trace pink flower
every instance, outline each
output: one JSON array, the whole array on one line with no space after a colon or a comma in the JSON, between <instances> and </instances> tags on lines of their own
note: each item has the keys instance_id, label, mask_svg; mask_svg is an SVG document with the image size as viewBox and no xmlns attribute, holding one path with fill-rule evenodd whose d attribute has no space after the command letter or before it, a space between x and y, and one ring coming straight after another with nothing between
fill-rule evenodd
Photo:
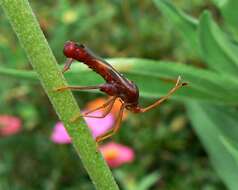
<instances>
[{"instance_id":1,"label":"pink flower","mask_svg":"<svg viewBox=\"0 0 238 190\"><path fill-rule=\"evenodd\" d=\"M21 124L21 120L18 118L14 116L6 115L0 115L0 136L9 136L17 133L20 132L22 126Z\"/></svg>"},{"instance_id":2,"label":"pink flower","mask_svg":"<svg viewBox=\"0 0 238 190\"><path fill-rule=\"evenodd\" d=\"M71 143L71 139L66 130L64 127L64 126L61 122L57 122L53 130L51 137L50 137L53 142L57 144L67 144Z\"/></svg>"},{"instance_id":3,"label":"pink flower","mask_svg":"<svg viewBox=\"0 0 238 190\"><path fill-rule=\"evenodd\" d=\"M108 114L106 117L102 118L93 118L85 117L85 120L89 127L94 138L98 137L98 136L102 135L108 131L113 126L114 122L114 118L112 114ZM66 130L61 122L56 123L51 136L51 140L55 143L60 144L66 144L71 143L71 140ZM90 115L99 116L103 113L99 111L97 111L92 113Z\"/></svg>"},{"instance_id":4,"label":"pink flower","mask_svg":"<svg viewBox=\"0 0 238 190\"><path fill-rule=\"evenodd\" d=\"M94 138L98 137L99 136L104 134L112 128L114 123L114 118L112 114L110 112L106 117L102 118L94 118L86 117L84 118L86 122L89 127ZM103 113L99 111L94 111L96 112L91 113L91 115L95 116L99 116Z\"/></svg>"},{"instance_id":5,"label":"pink flower","mask_svg":"<svg viewBox=\"0 0 238 190\"><path fill-rule=\"evenodd\" d=\"M118 167L123 164L132 162L134 159L134 150L129 147L119 144L112 142L109 143L101 146L100 145L100 150L104 157L110 167L114 168Z\"/></svg>"}]
</instances>

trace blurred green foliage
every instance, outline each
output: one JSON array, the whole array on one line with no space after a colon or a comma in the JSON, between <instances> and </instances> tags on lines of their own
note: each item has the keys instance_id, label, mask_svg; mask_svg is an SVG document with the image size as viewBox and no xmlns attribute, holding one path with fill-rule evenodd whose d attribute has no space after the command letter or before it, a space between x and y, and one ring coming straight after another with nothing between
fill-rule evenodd
<instances>
[{"instance_id":1,"label":"blurred green foliage","mask_svg":"<svg viewBox=\"0 0 238 190\"><path fill-rule=\"evenodd\" d=\"M147 105L153 100L148 98L155 98L165 93L172 85L161 81L160 77L175 78L179 75L189 83L189 87L180 90L175 96L176 100L181 100L185 105L172 101L163 104L160 108L145 114L137 115L132 115L122 125L121 131L114 137L115 141L125 144L134 148L136 152L136 159L132 164L123 166L113 171L122 189L128 190L141 189L182 189L202 189L206 190L219 189L236 189L238 176L237 122L237 112L234 108L237 104L237 71L238 63L236 35L238 30L235 19L237 3L233 0L221 1L214 0L210 1L194 0L190 1L178 0L171 1L161 0L147 1L143 0L119 1L69 1L65 0L51 1L44 1L31 2L42 28L59 63L63 63L65 59L62 53L63 44L68 40L74 40L87 45L102 57L128 57L124 59L108 59L113 62L131 79L138 83L142 95L141 104ZM69 145L55 145L49 139L53 127L57 119L44 93L37 82L32 80L16 80L0 76L2 82L0 86L0 113L15 115L21 118L24 124L24 132L14 136L0 139L0 189L94 189L76 155ZM4 15L0 11L0 66L8 68L30 70L26 57ZM99 80L96 74L76 64L72 72L66 75L71 84L93 84ZM83 107L85 103L103 94L83 92L76 94L84 104L79 106ZM130 57L138 57L144 59L127 59ZM127 67L131 69L123 69L123 63ZM165 61L152 61L148 59L161 60Z\"/></svg>"}]
</instances>

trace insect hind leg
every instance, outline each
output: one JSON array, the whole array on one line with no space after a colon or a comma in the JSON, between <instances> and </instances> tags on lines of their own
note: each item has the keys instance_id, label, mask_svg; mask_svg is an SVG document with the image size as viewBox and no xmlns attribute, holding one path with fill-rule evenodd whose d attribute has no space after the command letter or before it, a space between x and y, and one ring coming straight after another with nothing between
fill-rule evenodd
<instances>
[{"instance_id":1,"label":"insect hind leg","mask_svg":"<svg viewBox=\"0 0 238 190\"><path fill-rule=\"evenodd\" d=\"M109 138L115 134L116 133L117 133L120 128L122 119L125 106L125 104L122 104L122 105L119 111L116 122L113 128L108 132L107 133L97 137L96 140L97 144L98 143L104 140Z\"/></svg>"},{"instance_id":2,"label":"insect hind leg","mask_svg":"<svg viewBox=\"0 0 238 190\"><path fill-rule=\"evenodd\" d=\"M69 121L74 122L79 118L82 117L97 118L103 118L107 115L108 115L112 108L114 104L117 97L114 97L110 99L102 105L96 108L86 112L87 113L82 114L80 113L76 115ZM88 115L89 114L100 109L108 107L106 111L101 115L100 116Z\"/></svg>"},{"instance_id":3,"label":"insect hind leg","mask_svg":"<svg viewBox=\"0 0 238 190\"><path fill-rule=\"evenodd\" d=\"M176 81L176 83L174 87L167 93L167 95L162 97L158 100L152 104L144 108L142 108L138 107L138 112L142 112L143 113L148 111L158 106L165 101L173 94L179 89L183 86L187 85L187 83L181 82L181 77L179 76Z\"/></svg>"}]
</instances>

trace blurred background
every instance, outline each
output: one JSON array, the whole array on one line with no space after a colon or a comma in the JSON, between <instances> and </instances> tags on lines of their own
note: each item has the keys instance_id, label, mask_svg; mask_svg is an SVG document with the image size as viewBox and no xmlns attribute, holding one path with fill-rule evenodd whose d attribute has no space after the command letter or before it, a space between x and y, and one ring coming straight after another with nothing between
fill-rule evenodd
<instances>
[{"instance_id":1,"label":"blurred background","mask_svg":"<svg viewBox=\"0 0 238 190\"><path fill-rule=\"evenodd\" d=\"M205 64L199 57L187 44L178 31L168 19L155 5L152 1L140 0L121 1L117 0L86 1L60 0L52 1L45 0L41 1L30 1L41 27L59 64L63 64L65 60L62 50L64 43L68 40L73 40L85 44L103 58L135 57L179 62L188 65L203 68ZM16 77L0 76L0 125L2 129L0 133L0 189L22 190L41 189L51 190L56 189L68 190L81 189L90 190L94 188L79 159L69 141L56 141L52 138L58 119L46 95L37 80L33 80L27 75ZM115 165L111 165L113 173L121 188L127 190L143 189L180 190L194 189L213 190L226 189L222 181L214 170L206 152L192 127L187 115L183 102L171 99L159 107L145 114L129 114L124 118L120 132L103 144L113 142L126 147L132 156L124 162ZM1 9L0 14L0 66L9 69L31 71L31 66L13 31L7 19ZM207 0L172 0L172 4L197 19L204 9L210 10L217 22L222 23L221 13L214 2ZM78 92L74 96L79 100L79 106L84 109L90 107L90 103L95 106L105 95L100 93ZM141 105L148 105L156 99L142 97L140 101ZM110 151L104 154L109 160L114 158ZM88 80L86 75L78 75L81 81ZM122 150L122 154L127 154Z\"/></svg>"}]
</instances>

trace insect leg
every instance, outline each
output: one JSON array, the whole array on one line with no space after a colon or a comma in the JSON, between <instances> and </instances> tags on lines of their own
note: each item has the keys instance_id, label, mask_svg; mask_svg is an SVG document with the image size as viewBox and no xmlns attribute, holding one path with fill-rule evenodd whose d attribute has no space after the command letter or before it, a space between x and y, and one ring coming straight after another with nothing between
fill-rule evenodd
<instances>
[{"instance_id":1,"label":"insect leg","mask_svg":"<svg viewBox=\"0 0 238 190\"><path fill-rule=\"evenodd\" d=\"M97 85L95 86L63 86L55 89L55 91L57 91L61 92L67 90L87 90L96 89L100 89L102 85Z\"/></svg>"},{"instance_id":2,"label":"insect leg","mask_svg":"<svg viewBox=\"0 0 238 190\"><path fill-rule=\"evenodd\" d=\"M144 108L140 108L139 112L145 112L150 110L158 106L163 102L166 100L174 93L180 88L183 86L187 85L187 83L180 83L181 79L181 77L179 76L174 87L170 90L166 96L162 97L158 100L152 104Z\"/></svg>"},{"instance_id":3,"label":"insect leg","mask_svg":"<svg viewBox=\"0 0 238 190\"><path fill-rule=\"evenodd\" d=\"M122 119L123 113L125 106L124 104L123 104L120 109L118 115L115 126L114 126L112 130L107 133L96 138L96 142L98 143L110 137L116 133L120 128Z\"/></svg>"},{"instance_id":4,"label":"insect leg","mask_svg":"<svg viewBox=\"0 0 238 190\"><path fill-rule=\"evenodd\" d=\"M62 71L62 73L63 73L69 70L71 65L74 60L72 58L68 58L65 63L65 65Z\"/></svg>"},{"instance_id":5,"label":"insect leg","mask_svg":"<svg viewBox=\"0 0 238 190\"><path fill-rule=\"evenodd\" d=\"M107 101L106 103L99 107L89 111L81 115L84 117L99 118L104 118L107 114L108 116L108 114L111 110L114 104L117 97L113 97L113 98ZM108 107L101 116L97 116L89 115L88 114L100 109L104 108L107 107Z\"/></svg>"},{"instance_id":6,"label":"insect leg","mask_svg":"<svg viewBox=\"0 0 238 190\"><path fill-rule=\"evenodd\" d=\"M103 118L110 112L115 101L117 97L113 97L113 98L109 100L101 106L87 112L83 114L78 114L75 116L69 121L74 122L79 118L82 117L99 118ZM98 116L88 115L88 114L100 109L107 107L108 106L109 106L107 110L100 116Z\"/></svg>"}]
</instances>

